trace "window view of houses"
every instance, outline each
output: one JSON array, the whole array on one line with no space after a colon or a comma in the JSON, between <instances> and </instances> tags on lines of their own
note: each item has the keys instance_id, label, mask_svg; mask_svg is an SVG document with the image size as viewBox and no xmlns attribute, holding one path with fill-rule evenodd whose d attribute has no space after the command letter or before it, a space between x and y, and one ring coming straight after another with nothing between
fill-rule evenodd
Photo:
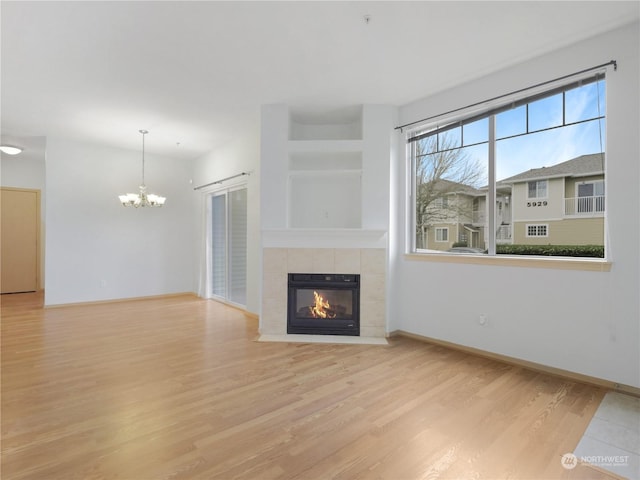
<instances>
[{"instance_id":1,"label":"window view of houses","mask_svg":"<svg viewBox=\"0 0 640 480\"><path fill-rule=\"evenodd\" d=\"M492 242L497 254L514 254L604 257L605 171L605 128L604 77L597 76L578 84L567 86L525 101L514 108L497 109L483 116L434 127L411 140L415 199L415 252L487 253ZM495 186L495 196L489 189L492 182ZM488 219L493 215L494 220L490 229Z\"/></svg>"}]
</instances>

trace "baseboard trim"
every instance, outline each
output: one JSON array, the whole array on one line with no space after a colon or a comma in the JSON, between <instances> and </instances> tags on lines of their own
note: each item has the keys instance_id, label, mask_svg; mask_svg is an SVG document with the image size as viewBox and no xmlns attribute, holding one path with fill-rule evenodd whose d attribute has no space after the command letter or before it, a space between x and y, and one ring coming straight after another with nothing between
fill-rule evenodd
<instances>
[{"instance_id":1,"label":"baseboard trim","mask_svg":"<svg viewBox=\"0 0 640 480\"><path fill-rule=\"evenodd\" d=\"M260 334L256 341L261 342L306 343L337 344L366 345L388 345L386 338L376 337L346 336L340 335L318 335L296 334L285 334L281 335L271 334Z\"/></svg>"},{"instance_id":2,"label":"baseboard trim","mask_svg":"<svg viewBox=\"0 0 640 480\"><path fill-rule=\"evenodd\" d=\"M247 311L245 308L223 300L215 298L209 298L206 300L210 300L221 304L239 311L241 312L246 316L254 320L259 320L259 315L252 312Z\"/></svg>"},{"instance_id":3,"label":"baseboard trim","mask_svg":"<svg viewBox=\"0 0 640 480\"><path fill-rule=\"evenodd\" d=\"M44 305L45 309L63 308L73 306L82 306L106 304L130 302L148 300L156 300L165 298L169 298L185 296L189 296L199 298L194 292L180 292L182 293L160 294L162 295L147 296L123 298L81 302L77 302L49 305Z\"/></svg>"},{"instance_id":4,"label":"baseboard trim","mask_svg":"<svg viewBox=\"0 0 640 480\"><path fill-rule=\"evenodd\" d=\"M586 469L590 469L596 472L593 477L594 478L600 478L620 480L630 480L626 477L623 477L611 471L595 465L582 461L578 459L578 463L579 467ZM586 477L584 478L591 478L590 476Z\"/></svg>"},{"instance_id":5,"label":"baseboard trim","mask_svg":"<svg viewBox=\"0 0 640 480\"><path fill-rule=\"evenodd\" d=\"M148 300L155 300L186 296L193 297L197 299L214 301L228 307L233 308L241 312L248 317L255 320L259 320L259 315L248 311L242 307L216 299L209 299L201 297L194 292L181 292L175 293L150 296L133 297L116 299L69 303L50 305L45 305L44 308L49 309L62 308L74 306L83 306L120 303L141 301Z\"/></svg>"},{"instance_id":6,"label":"baseboard trim","mask_svg":"<svg viewBox=\"0 0 640 480\"><path fill-rule=\"evenodd\" d=\"M640 388L622 384L607 380L537 363L483 350L429 337L400 330L395 330L387 334L387 337L401 336L444 347L485 358L543 373L561 377L570 380L588 384L608 389L614 391L638 397L640 397Z\"/></svg>"}]
</instances>

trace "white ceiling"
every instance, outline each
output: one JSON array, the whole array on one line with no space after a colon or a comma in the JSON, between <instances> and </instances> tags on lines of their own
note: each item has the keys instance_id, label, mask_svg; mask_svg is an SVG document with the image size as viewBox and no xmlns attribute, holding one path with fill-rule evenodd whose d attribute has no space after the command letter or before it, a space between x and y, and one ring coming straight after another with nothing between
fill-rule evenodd
<instances>
[{"instance_id":1,"label":"white ceiling","mask_svg":"<svg viewBox=\"0 0 640 480\"><path fill-rule=\"evenodd\" d=\"M18 136L60 136L125 148L140 149L140 128L151 131L146 139L147 151L182 158L196 158L257 127L260 104L289 103L299 111L339 112L362 103L401 105L584 38L639 19L639 1L486 2L427 1L215 2L114 1L106 2L15 2L1 1L1 97L2 134Z\"/></svg>"}]
</instances>

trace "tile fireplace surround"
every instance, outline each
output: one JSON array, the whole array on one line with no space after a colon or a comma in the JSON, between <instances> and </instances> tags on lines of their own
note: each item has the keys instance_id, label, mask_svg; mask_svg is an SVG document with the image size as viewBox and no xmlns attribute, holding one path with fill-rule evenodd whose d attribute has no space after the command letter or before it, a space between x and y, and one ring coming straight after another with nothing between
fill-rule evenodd
<instances>
[{"instance_id":1,"label":"tile fireplace surround","mask_svg":"<svg viewBox=\"0 0 640 480\"><path fill-rule=\"evenodd\" d=\"M287 287L288 273L328 273L361 274L360 297L360 338L385 339L386 330L386 248L319 248L263 247L263 273L262 312L260 324L261 340L275 339L297 341L306 337L310 342L316 340L314 335L287 335ZM357 342L358 337L352 337Z\"/></svg>"}]
</instances>

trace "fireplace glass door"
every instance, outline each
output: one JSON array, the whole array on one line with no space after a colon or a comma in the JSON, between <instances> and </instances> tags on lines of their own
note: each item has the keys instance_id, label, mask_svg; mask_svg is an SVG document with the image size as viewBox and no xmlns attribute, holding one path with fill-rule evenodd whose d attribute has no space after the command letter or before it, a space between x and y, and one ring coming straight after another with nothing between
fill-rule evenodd
<instances>
[{"instance_id":1,"label":"fireplace glass door","mask_svg":"<svg viewBox=\"0 0 640 480\"><path fill-rule=\"evenodd\" d=\"M359 275L315 274L289 274L288 333L328 334L335 335L359 335Z\"/></svg>"},{"instance_id":2,"label":"fireplace glass door","mask_svg":"<svg viewBox=\"0 0 640 480\"><path fill-rule=\"evenodd\" d=\"M350 290L316 289L310 288L301 288L296 290L296 316L299 318L310 318L331 320L337 318L350 320L353 318L352 305L353 292Z\"/></svg>"}]
</instances>

